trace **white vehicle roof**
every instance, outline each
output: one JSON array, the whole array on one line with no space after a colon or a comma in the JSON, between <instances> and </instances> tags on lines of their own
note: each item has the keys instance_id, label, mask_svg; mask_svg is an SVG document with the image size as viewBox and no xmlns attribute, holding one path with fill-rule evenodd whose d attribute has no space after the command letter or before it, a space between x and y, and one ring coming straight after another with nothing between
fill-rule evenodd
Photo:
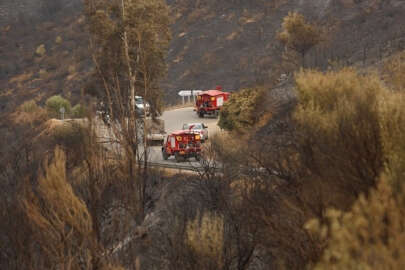
<instances>
[{"instance_id":1,"label":"white vehicle roof","mask_svg":"<svg viewBox=\"0 0 405 270\"><path fill-rule=\"evenodd\" d=\"M187 125L188 127L192 125L194 125L193 129L195 129L198 125L198 129L202 129L203 127L203 123L186 123L182 125Z\"/></svg>"}]
</instances>

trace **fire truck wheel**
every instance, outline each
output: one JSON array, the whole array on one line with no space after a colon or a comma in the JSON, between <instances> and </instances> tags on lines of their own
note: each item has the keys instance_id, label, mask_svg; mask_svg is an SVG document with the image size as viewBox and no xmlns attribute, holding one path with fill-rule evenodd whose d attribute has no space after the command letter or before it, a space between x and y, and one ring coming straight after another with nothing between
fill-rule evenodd
<instances>
[{"instance_id":1,"label":"fire truck wheel","mask_svg":"<svg viewBox=\"0 0 405 270\"><path fill-rule=\"evenodd\" d=\"M177 153L175 153L175 158L176 162L179 162L184 161L184 157L183 157Z\"/></svg>"},{"instance_id":2,"label":"fire truck wheel","mask_svg":"<svg viewBox=\"0 0 405 270\"><path fill-rule=\"evenodd\" d=\"M201 110L198 114L199 118L204 118L204 112L202 111Z\"/></svg>"},{"instance_id":3,"label":"fire truck wheel","mask_svg":"<svg viewBox=\"0 0 405 270\"><path fill-rule=\"evenodd\" d=\"M165 150L162 150L162 155L164 160L167 160L169 156Z\"/></svg>"}]
</instances>

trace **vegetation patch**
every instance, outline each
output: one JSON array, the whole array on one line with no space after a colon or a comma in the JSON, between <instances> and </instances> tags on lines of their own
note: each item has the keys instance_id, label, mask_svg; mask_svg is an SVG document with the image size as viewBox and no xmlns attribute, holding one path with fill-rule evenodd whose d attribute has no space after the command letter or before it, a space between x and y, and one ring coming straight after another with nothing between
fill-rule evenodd
<instances>
[{"instance_id":1,"label":"vegetation patch","mask_svg":"<svg viewBox=\"0 0 405 270\"><path fill-rule=\"evenodd\" d=\"M218 124L222 129L229 130L235 130L242 131L248 129L252 127L257 123L261 116L260 111L262 107L264 99L264 89L260 88L248 88L240 91L231 95L229 101L225 103L221 110L220 117Z\"/></svg>"},{"instance_id":2,"label":"vegetation patch","mask_svg":"<svg viewBox=\"0 0 405 270\"><path fill-rule=\"evenodd\" d=\"M70 114L71 110L71 106L70 102L66 99L59 95L57 95L51 97L47 99L46 104L46 109L50 117L55 118L60 118L61 114L62 114L61 109L65 112L62 112L66 115Z\"/></svg>"}]
</instances>

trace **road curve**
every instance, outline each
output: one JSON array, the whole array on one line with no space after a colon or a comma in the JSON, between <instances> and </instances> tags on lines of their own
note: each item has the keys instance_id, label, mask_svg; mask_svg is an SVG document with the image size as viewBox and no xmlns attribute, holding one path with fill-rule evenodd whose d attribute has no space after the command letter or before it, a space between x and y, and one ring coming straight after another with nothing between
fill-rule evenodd
<instances>
[{"instance_id":1,"label":"road curve","mask_svg":"<svg viewBox=\"0 0 405 270\"><path fill-rule=\"evenodd\" d=\"M193 107L187 107L178 109L166 111L162 114L161 119L163 119L165 123L165 129L168 135L169 134L174 131L181 129L184 123L194 123L201 122L208 126L209 137L219 131L219 127L217 126L218 118L209 117L199 118L195 111L193 111ZM153 163L166 164L176 164L174 157L170 157L167 161L163 160L161 152L161 147L150 147L148 160ZM199 167L200 165L197 161L196 163L192 157L189 162L184 162L180 163L182 166L187 164L191 167Z\"/></svg>"},{"instance_id":2,"label":"road curve","mask_svg":"<svg viewBox=\"0 0 405 270\"><path fill-rule=\"evenodd\" d=\"M165 132L168 134L181 129L184 123L196 123L201 122L208 126L209 137L211 136L219 131L219 127L217 125L218 119L205 117L200 119L193 110L193 107L187 107L183 108L165 111L160 118L165 121ZM190 169L197 168L201 168L201 164L192 158L188 161L177 163L173 157L171 157L165 161L162 156L161 150L161 146L150 146L148 149L148 162L153 163L155 166L160 164L167 167L176 167L183 168L188 166ZM108 149L118 153L121 148L118 142L113 142L117 140L112 129L104 125L105 124L99 118L96 122L96 131L100 142L105 144ZM143 148L140 144L138 151L143 152Z\"/></svg>"},{"instance_id":3,"label":"road curve","mask_svg":"<svg viewBox=\"0 0 405 270\"><path fill-rule=\"evenodd\" d=\"M181 129L184 123L191 123L202 122L208 126L209 134L212 134L218 131L219 129L217 125L218 119L216 118L207 118L209 117L199 118L194 110L193 112L193 107L188 107L172 110L166 111L162 114L161 119L165 120L165 127L167 134L177 130Z\"/></svg>"}]
</instances>

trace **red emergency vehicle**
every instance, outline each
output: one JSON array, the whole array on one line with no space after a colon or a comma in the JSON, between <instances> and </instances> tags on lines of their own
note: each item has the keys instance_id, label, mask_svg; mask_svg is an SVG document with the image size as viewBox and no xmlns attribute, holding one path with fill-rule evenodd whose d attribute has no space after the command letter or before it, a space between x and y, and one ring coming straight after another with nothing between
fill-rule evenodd
<instances>
[{"instance_id":1,"label":"red emergency vehicle","mask_svg":"<svg viewBox=\"0 0 405 270\"><path fill-rule=\"evenodd\" d=\"M220 109L227 100L229 99L230 93L221 91L219 86L217 89L213 90L208 90L201 93L197 96L196 105L196 111L198 115L201 119L205 115L213 115L218 116Z\"/></svg>"},{"instance_id":2,"label":"red emergency vehicle","mask_svg":"<svg viewBox=\"0 0 405 270\"><path fill-rule=\"evenodd\" d=\"M162 151L163 160L167 160L170 156L174 156L177 162L183 161L190 157L194 157L197 161L200 159L201 151L201 138L199 133L191 130L180 130L169 134L163 144Z\"/></svg>"}]
</instances>

